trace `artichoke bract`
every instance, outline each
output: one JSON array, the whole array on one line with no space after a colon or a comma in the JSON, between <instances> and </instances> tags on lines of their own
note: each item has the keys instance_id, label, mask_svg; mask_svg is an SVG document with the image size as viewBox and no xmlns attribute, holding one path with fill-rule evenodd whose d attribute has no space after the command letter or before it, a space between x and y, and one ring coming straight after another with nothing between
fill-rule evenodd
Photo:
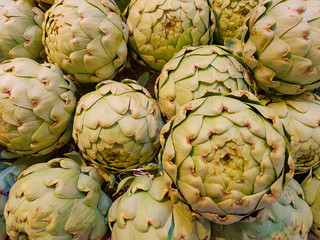
<instances>
[{"instance_id":1,"label":"artichoke bract","mask_svg":"<svg viewBox=\"0 0 320 240\"><path fill-rule=\"evenodd\" d=\"M139 176L134 179L128 190L111 205L108 216L109 226L112 232L112 240L134 240L138 239L145 240L176 240L180 239L189 240L209 240L211 227L209 220L202 217L191 211L188 205L177 199L171 196L168 188L161 176L152 180L147 176Z\"/></svg>"},{"instance_id":2,"label":"artichoke bract","mask_svg":"<svg viewBox=\"0 0 320 240\"><path fill-rule=\"evenodd\" d=\"M307 178L301 185L304 191L305 195L306 202L308 203L311 209L313 216L313 224L311 229L319 238L320 236L320 185L320 168L316 168L318 169L314 170L312 175L310 174Z\"/></svg>"},{"instance_id":3,"label":"artichoke bract","mask_svg":"<svg viewBox=\"0 0 320 240\"><path fill-rule=\"evenodd\" d=\"M98 240L102 239L108 229L105 223L108 211L111 204L111 200L101 189L100 182L101 178L94 167L85 166L81 163L70 158L57 158L51 160L47 163L41 163L33 165L24 171L19 175L18 180L11 188L5 210L6 229L10 239L73 239L86 240L84 239Z\"/></svg>"},{"instance_id":4,"label":"artichoke bract","mask_svg":"<svg viewBox=\"0 0 320 240\"><path fill-rule=\"evenodd\" d=\"M57 66L48 63L40 64L31 59L21 58L5 61L0 66L0 144L6 147L8 151L12 153L11 155L46 155L61 147L71 139L72 133L72 121L76 103L74 84L63 73ZM6 154L3 150L2 154Z\"/></svg>"},{"instance_id":5,"label":"artichoke bract","mask_svg":"<svg viewBox=\"0 0 320 240\"><path fill-rule=\"evenodd\" d=\"M232 38L241 39L241 26L245 23L247 16L250 12L259 2L259 0L249 0L251 1L243 0L209 0L212 9L215 15L216 21L217 22L216 27L214 34L214 43L224 44L226 39Z\"/></svg>"},{"instance_id":6,"label":"artichoke bract","mask_svg":"<svg viewBox=\"0 0 320 240\"><path fill-rule=\"evenodd\" d=\"M106 79L112 79L118 71L124 68L127 58L127 43L129 31L126 25L122 20L120 11L113 0L57 0L51 8L45 14L43 41L49 61L58 65L66 73L75 80L84 83L100 82Z\"/></svg>"},{"instance_id":7,"label":"artichoke bract","mask_svg":"<svg viewBox=\"0 0 320 240\"><path fill-rule=\"evenodd\" d=\"M208 91L217 91L227 93L237 90L251 90L250 79L247 71L227 49L221 46L211 45L206 46L192 47L187 47L178 52L174 57L165 64L156 82L155 92L162 114L169 119L174 116L181 106L189 101L197 99L201 97Z\"/></svg>"},{"instance_id":8,"label":"artichoke bract","mask_svg":"<svg viewBox=\"0 0 320 240\"><path fill-rule=\"evenodd\" d=\"M222 224L229 224L237 221L254 212L270 205L280 198L285 182L292 178L294 171L293 161L289 153L287 140L281 122L274 112L263 105L252 93L245 91L236 91L229 94L225 94L214 92L205 97L190 102L182 106L177 115L168 122L162 129L160 135L161 150L158 156L162 167L173 183L173 188L177 188L186 202L195 210L212 221Z\"/></svg>"},{"instance_id":9,"label":"artichoke bract","mask_svg":"<svg viewBox=\"0 0 320 240\"><path fill-rule=\"evenodd\" d=\"M243 51L243 55L245 63L253 72L255 81L259 87L266 91L275 91L280 93L289 95L298 94L306 90L311 90L320 87L320 54L319 50L320 46L320 8L319 1L315 0L263 0L251 11L250 16L243 28L242 37L245 43Z\"/></svg>"},{"instance_id":10,"label":"artichoke bract","mask_svg":"<svg viewBox=\"0 0 320 240\"><path fill-rule=\"evenodd\" d=\"M127 23L130 32L129 43L133 57L140 63L160 72L166 62L170 60L174 54L186 46L193 46L204 45L212 43L215 26L215 18L213 13L206 0L191 1L187 0L157 0L153 1L145 0L132 0L127 9Z\"/></svg>"},{"instance_id":11,"label":"artichoke bract","mask_svg":"<svg viewBox=\"0 0 320 240\"><path fill-rule=\"evenodd\" d=\"M44 48L42 42L42 24L44 20L44 13L33 0L1 0L0 5L0 62L12 58L23 57L38 60L44 56Z\"/></svg>"},{"instance_id":12,"label":"artichoke bract","mask_svg":"<svg viewBox=\"0 0 320 240\"><path fill-rule=\"evenodd\" d=\"M302 95L286 96L275 96L263 99L267 107L273 110L279 117L290 137L290 149L295 165L295 174L299 174L309 172L311 167L314 169L320 166L320 128L319 124L320 114L320 97L314 94L308 93L303 93Z\"/></svg>"},{"instance_id":13,"label":"artichoke bract","mask_svg":"<svg viewBox=\"0 0 320 240\"><path fill-rule=\"evenodd\" d=\"M110 80L104 81L98 84L95 91L89 93L83 96L78 103L74 120L73 133L73 137L85 157L96 165L113 172L123 171L136 168L153 160L156 153L160 145L159 138L159 134L163 124L159 107L157 102L151 96L147 90L132 80L126 79L121 83Z\"/></svg>"},{"instance_id":14,"label":"artichoke bract","mask_svg":"<svg viewBox=\"0 0 320 240\"><path fill-rule=\"evenodd\" d=\"M312 211L304 199L304 194L298 182L293 179L285 186L285 189L278 201L262 210L254 217L249 217L239 222L228 225L219 225L212 222L212 236L217 240L239 239L244 240L248 240L250 239L261 240L288 239L293 240L307 240L309 231L313 221Z\"/></svg>"}]
</instances>

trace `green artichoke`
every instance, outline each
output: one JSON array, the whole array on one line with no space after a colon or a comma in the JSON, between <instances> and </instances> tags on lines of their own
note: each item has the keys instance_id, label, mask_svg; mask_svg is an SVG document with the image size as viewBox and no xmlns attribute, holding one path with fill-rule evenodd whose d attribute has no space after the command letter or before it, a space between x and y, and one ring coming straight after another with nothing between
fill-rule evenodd
<instances>
[{"instance_id":1,"label":"green artichoke","mask_svg":"<svg viewBox=\"0 0 320 240\"><path fill-rule=\"evenodd\" d=\"M217 91L227 93L237 90L250 90L250 79L246 70L226 48L220 46L210 45L205 46L193 47L184 48L180 51L170 60L166 63L157 79L155 90L156 96L159 101L160 108L163 115L169 119L174 116L181 106L189 101L197 99L201 97L208 91Z\"/></svg>"},{"instance_id":2,"label":"green artichoke","mask_svg":"<svg viewBox=\"0 0 320 240\"><path fill-rule=\"evenodd\" d=\"M57 0L51 8L45 14L43 42L45 45L45 49L48 56L48 60L56 64L62 68L64 72L71 76L75 80L83 83L96 82L113 78L117 72L124 68L127 58L127 43L129 31L126 25L122 20L120 11L113 0Z\"/></svg>"},{"instance_id":3,"label":"green artichoke","mask_svg":"<svg viewBox=\"0 0 320 240\"><path fill-rule=\"evenodd\" d=\"M42 24L44 20L44 13L37 5L33 0L1 0L0 5L0 62L11 58L24 57L36 60L44 57L44 50L42 42Z\"/></svg>"},{"instance_id":4,"label":"green artichoke","mask_svg":"<svg viewBox=\"0 0 320 240\"><path fill-rule=\"evenodd\" d=\"M135 178L127 191L112 204L108 216L109 226L112 231L112 239L115 240L151 240L178 240L182 239L187 240L210 240L210 221L202 217L191 211L188 205L171 196L168 188L165 184L162 177L158 177L153 180L146 176L140 176Z\"/></svg>"},{"instance_id":5,"label":"green artichoke","mask_svg":"<svg viewBox=\"0 0 320 240\"><path fill-rule=\"evenodd\" d=\"M257 216L247 218L239 222L228 225L219 225L215 223L212 223L212 236L217 240L224 240L235 239L248 240L252 239L259 240L272 240L276 239L299 240L307 240L309 231L313 222L313 218L311 210L307 203L303 200L304 196L303 191L298 182L293 179L287 185L279 200L270 206L265 208L258 213Z\"/></svg>"},{"instance_id":6,"label":"green artichoke","mask_svg":"<svg viewBox=\"0 0 320 240\"><path fill-rule=\"evenodd\" d=\"M146 0L132 0L127 9L127 23L130 32L129 43L133 57L140 63L160 72L166 62L170 60L174 54L186 46L193 46L204 45L212 43L215 26L215 18L213 13L208 4L207 0L199 0L195 1L185 0L156 0L152 1Z\"/></svg>"},{"instance_id":7,"label":"green artichoke","mask_svg":"<svg viewBox=\"0 0 320 240\"><path fill-rule=\"evenodd\" d=\"M231 38L235 38L240 39L241 37L241 26L245 23L247 16L252 9L259 3L259 0L248 0L250 1L244 0L209 0L212 9L215 15L216 20L217 24L214 34L214 42L221 44L224 44L227 39Z\"/></svg>"},{"instance_id":8,"label":"green artichoke","mask_svg":"<svg viewBox=\"0 0 320 240\"><path fill-rule=\"evenodd\" d=\"M306 90L311 90L320 87L320 54L319 50L320 46L320 6L318 0L263 0L252 10L244 28L242 35L245 45L243 51L244 60L248 67L253 71L254 77L259 87L266 91L276 91L280 93L289 95L298 94Z\"/></svg>"},{"instance_id":9,"label":"green artichoke","mask_svg":"<svg viewBox=\"0 0 320 240\"><path fill-rule=\"evenodd\" d=\"M312 168L316 168L320 166L320 128L319 124L320 116L320 97L310 93L306 93L296 96L286 96L284 97L276 96L266 99L264 99L266 106L273 110L279 117L290 137L290 149L295 165L295 174L307 173Z\"/></svg>"},{"instance_id":10,"label":"green artichoke","mask_svg":"<svg viewBox=\"0 0 320 240\"><path fill-rule=\"evenodd\" d=\"M76 101L74 94L74 86L71 80L67 78L57 66L48 63L40 64L30 59L22 58L15 59L6 61L0 64L0 144L6 146L9 151L14 155L46 155L61 147L71 139L72 129L72 122Z\"/></svg>"},{"instance_id":11,"label":"green artichoke","mask_svg":"<svg viewBox=\"0 0 320 240\"><path fill-rule=\"evenodd\" d=\"M319 238L320 236L320 185L320 168L317 168L317 169L313 171L313 174L308 176L308 177L301 185L304 191L306 200L310 207L313 215L313 224L311 229Z\"/></svg>"},{"instance_id":12,"label":"green artichoke","mask_svg":"<svg viewBox=\"0 0 320 240\"><path fill-rule=\"evenodd\" d=\"M28 158L24 157L26 158L20 158L10 165L8 163L0 162L5 167L1 168L0 173L0 240L5 240L7 236L4 218L4 208L7 201L7 197L12 186L16 181L19 174L24 170L30 166L37 163L41 162L45 160L45 158L36 158L32 157Z\"/></svg>"},{"instance_id":13,"label":"green artichoke","mask_svg":"<svg viewBox=\"0 0 320 240\"><path fill-rule=\"evenodd\" d=\"M162 129L160 135L161 148L159 156L162 167L173 183L173 187L179 190L183 198L193 209L214 222L224 224L229 224L237 221L254 212L272 204L280 197L285 182L292 178L294 170L293 162L288 150L288 145L281 122L274 112L263 105L252 93L245 91L236 91L230 94L212 93L206 97L194 100L182 106L176 116L169 121Z\"/></svg>"},{"instance_id":14,"label":"green artichoke","mask_svg":"<svg viewBox=\"0 0 320 240\"><path fill-rule=\"evenodd\" d=\"M85 95L81 98L77 106L74 120L73 137L79 148L83 153L85 158L97 165L108 170L117 172L136 168L145 163L152 161L160 145L159 140L159 134L163 124L158 103L154 100L146 89L136 83L135 81L126 79L121 83L110 80L104 81L97 85L96 90Z\"/></svg>"},{"instance_id":15,"label":"green artichoke","mask_svg":"<svg viewBox=\"0 0 320 240\"><path fill-rule=\"evenodd\" d=\"M101 191L100 181L100 177L97 171L94 167L85 166L69 158L57 158L51 160L47 163L40 163L32 166L21 173L16 183L12 186L5 209L4 215L6 222L6 228L8 235L12 240L19 239L65 239L81 239L100 240L105 234L107 230L106 221L108 210L112 202L105 193Z\"/></svg>"},{"instance_id":16,"label":"green artichoke","mask_svg":"<svg viewBox=\"0 0 320 240\"><path fill-rule=\"evenodd\" d=\"M7 201L7 197L4 195L0 194L0 240L5 240L7 236L6 229L6 227L4 217L4 211L5 205Z\"/></svg>"}]
</instances>

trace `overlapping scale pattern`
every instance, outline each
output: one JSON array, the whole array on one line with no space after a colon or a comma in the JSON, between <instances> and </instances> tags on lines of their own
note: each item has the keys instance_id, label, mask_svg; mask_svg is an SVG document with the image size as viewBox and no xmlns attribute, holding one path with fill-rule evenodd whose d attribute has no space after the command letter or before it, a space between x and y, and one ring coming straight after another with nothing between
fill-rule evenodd
<instances>
[{"instance_id":1,"label":"overlapping scale pattern","mask_svg":"<svg viewBox=\"0 0 320 240\"><path fill-rule=\"evenodd\" d=\"M174 54L186 46L193 46L204 45L212 43L215 26L215 18L213 13L206 0L157 0L153 1L145 0L134 0L130 2L127 11L127 23L130 32L129 43L134 57L138 62L160 72L166 62L170 60Z\"/></svg>"},{"instance_id":2,"label":"overlapping scale pattern","mask_svg":"<svg viewBox=\"0 0 320 240\"><path fill-rule=\"evenodd\" d=\"M78 104L74 121L73 134L73 138L78 145L84 156L95 164L111 171L121 171L136 168L148 162L152 161L160 145L159 140L159 136L160 130L163 124L160 111L158 104L151 96L147 90L136 83L135 81L126 79L121 83L110 80L104 81L97 85L96 90L85 95L81 98Z\"/></svg>"},{"instance_id":3,"label":"overlapping scale pattern","mask_svg":"<svg viewBox=\"0 0 320 240\"><path fill-rule=\"evenodd\" d=\"M243 51L244 60L248 67L253 71L254 77L259 87L266 91L275 91L280 93L289 95L298 94L306 90L312 90L320 87L320 3L316 0L263 0L252 11L243 29L242 38L245 43Z\"/></svg>"},{"instance_id":4,"label":"overlapping scale pattern","mask_svg":"<svg viewBox=\"0 0 320 240\"><path fill-rule=\"evenodd\" d=\"M69 158L57 158L51 160L47 163L40 163L32 166L24 171L19 177L17 182L12 186L5 209L6 228L10 239L19 239L23 238L32 239L71 239L81 239L100 240L105 235L107 228L105 221L111 201L106 194L101 191L99 176L97 171L94 167L82 166L77 162Z\"/></svg>"},{"instance_id":5,"label":"overlapping scale pattern","mask_svg":"<svg viewBox=\"0 0 320 240\"><path fill-rule=\"evenodd\" d=\"M138 239L145 240L153 239L162 240L171 240L175 239L194 240L210 240L210 221L194 213L190 210L189 206L175 198L171 198L169 190L162 177L158 177L153 180L146 176L138 176L132 183L127 191L112 204L108 216L108 220L112 235L112 240L123 240L121 239L134 240Z\"/></svg>"},{"instance_id":6,"label":"overlapping scale pattern","mask_svg":"<svg viewBox=\"0 0 320 240\"><path fill-rule=\"evenodd\" d=\"M242 90L251 91L251 84L249 75L247 71L236 58L224 47L216 45L207 45L196 47L187 47L178 52L173 58L166 63L157 79L155 89L155 93L159 103L162 114L169 119L174 116L182 105L190 101L200 98L208 91L216 91L226 93L238 90Z\"/></svg>"},{"instance_id":7,"label":"overlapping scale pattern","mask_svg":"<svg viewBox=\"0 0 320 240\"><path fill-rule=\"evenodd\" d=\"M44 13L33 0L2 0L0 4L0 62L1 62L7 59L21 57L29 58L35 60L39 60L45 56L42 41L42 37L43 33L42 28L42 24L44 20Z\"/></svg>"},{"instance_id":8,"label":"overlapping scale pattern","mask_svg":"<svg viewBox=\"0 0 320 240\"><path fill-rule=\"evenodd\" d=\"M220 224L228 224L237 221L254 212L270 205L280 198L284 183L292 178L294 170L292 159L288 150L288 143L284 133L282 124L276 114L266 107L251 93L244 91L240 91L227 94L213 93L209 96L192 101L182 106L177 115L173 118L162 128L160 141L162 146L159 157L162 167L173 183L173 186L179 190L183 198L193 209L209 219Z\"/></svg>"},{"instance_id":9,"label":"overlapping scale pattern","mask_svg":"<svg viewBox=\"0 0 320 240\"><path fill-rule=\"evenodd\" d=\"M308 240L308 233L311 227L313 220L312 212L306 201L304 201L304 193L298 182L293 179L285 187L285 189L278 200L270 206L265 208L258 213L257 216L247 218L241 221L228 225L220 225L213 223L212 226L212 236L216 239L222 240L235 239L250 240L248 239L265 240L283 239L298 240Z\"/></svg>"},{"instance_id":10,"label":"overlapping scale pattern","mask_svg":"<svg viewBox=\"0 0 320 240\"><path fill-rule=\"evenodd\" d=\"M259 2L258 0L209 0L210 5L215 15L217 24L215 31L214 38L214 42L218 43L223 45L227 39L232 38L240 39L241 35L241 27L245 22L247 17L250 12Z\"/></svg>"},{"instance_id":11,"label":"overlapping scale pattern","mask_svg":"<svg viewBox=\"0 0 320 240\"><path fill-rule=\"evenodd\" d=\"M40 64L30 59L22 58L15 59L3 62L0 66L0 144L5 146L11 153L19 155L44 155L50 153L66 144L71 139L72 129L72 121L76 103L76 99L74 93L74 85L71 80L64 75L60 68L52 64L45 63Z\"/></svg>"},{"instance_id":12,"label":"overlapping scale pattern","mask_svg":"<svg viewBox=\"0 0 320 240\"><path fill-rule=\"evenodd\" d=\"M305 173L320 166L320 112L320 98L316 95L309 93L305 93L298 96L285 96L287 97L275 96L271 97L264 100L267 107L273 110L278 115L290 137L290 149L295 165L295 174Z\"/></svg>"},{"instance_id":13,"label":"overlapping scale pattern","mask_svg":"<svg viewBox=\"0 0 320 240\"><path fill-rule=\"evenodd\" d=\"M113 78L117 72L124 68L127 58L127 51L128 29L126 25L122 20L120 11L113 0L57 0L51 8L46 12L45 16L43 42L45 45L45 49L48 56L48 60L56 64L75 80L84 83L91 83Z\"/></svg>"}]
</instances>

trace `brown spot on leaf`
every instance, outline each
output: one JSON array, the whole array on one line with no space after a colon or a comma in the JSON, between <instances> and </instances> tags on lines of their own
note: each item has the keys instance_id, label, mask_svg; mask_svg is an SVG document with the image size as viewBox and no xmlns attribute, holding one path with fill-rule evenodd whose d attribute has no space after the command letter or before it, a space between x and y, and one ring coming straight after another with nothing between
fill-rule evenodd
<instances>
[{"instance_id":1,"label":"brown spot on leaf","mask_svg":"<svg viewBox=\"0 0 320 240\"><path fill-rule=\"evenodd\" d=\"M43 210L43 208L39 206L36 208L36 212L39 212Z\"/></svg>"},{"instance_id":2,"label":"brown spot on leaf","mask_svg":"<svg viewBox=\"0 0 320 240\"><path fill-rule=\"evenodd\" d=\"M168 158L167 162L168 161L171 165L174 165L173 161L172 163L173 158L172 157Z\"/></svg>"},{"instance_id":3,"label":"brown spot on leaf","mask_svg":"<svg viewBox=\"0 0 320 240\"><path fill-rule=\"evenodd\" d=\"M53 121L55 121L52 126L55 126L59 124L59 120L57 119L55 120Z\"/></svg>"},{"instance_id":4,"label":"brown spot on leaf","mask_svg":"<svg viewBox=\"0 0 320 240\"><path fill-rule=\"evenodd\" d=\"M191 174L195 177L197 176L194 171L194 168L191 168L190 170Z\"/></svg>"},{"instance_id":5,"label":"brown spot on leaf","mask_svg":"<svg viewBox=\"0 0 320 240\"><path fill-rule=\"evenodd\" d=\"M280 58L282 61L288 62L289 60L287 57L287 55L283 56Z\"/></svg>"},{"instance_id":6,"label":"brown spot on leaf","mask_svg":"<svg viewBox=\"0 0 320 240\"><path fill-rule=\"evenodd\" d=\"M224 195L227 195L231 193L229 192L228 192L223 189L224 190L221 190Z\"/></svg>"},{"instance_id":7,"label":"brown spot on leaf","mask_svg":"<svg viewBox=\"0 0 320 240\"><path fill-rule=\"evenodd\" d=\"M251 126L251 123L250 122L246 122L245 121L244 126L247 126L250 130Z\"/></svg>"},{"instance_id":8,"label":"brown spot on leaf","mask_svg":"<svg viewBox=\"0 0 320 240\"><path fill-rule=\"evenodd\" d=\"M11 89L7 90L3 92L6 93L10 96L11 96Z\"/></svg>"},{"instance_id":9,"label":"brown spot on leaf","mask_svg":"<svg viewBox=\"0 0 320 240\"><path fill-rule=\"evenodd\" d=\"M296 11L300 16L304 11L304 9L302 8L298 9L296 9Z\"/></svg>"},{"instance_id":10,"label":"brown spot on leaf","mask_svg":"<svg viewBox=\"0 0 320 240\"><path fill-rule=\"evenodd\" d=\"M220 111L224 111L224 110L228 111L228 107L222 104L221 103Z\"/></svg>"},{"instance_id":11,"label":"brown spot on leaf","mask_svg":"<svg viewBox=\"0 0 320 240\"><path fill-rule=\"evenodd\" d=\"M272 147L272 152L277 152L279 148L279 146L278 145L274 145L274 144L270 147Z\"/></svg>"},{"instance_id":12,"label":"brown spot on leaf","mask_svg":"<svg viewBox=\"0 0 320 240\"><path fill-rule=\"evenodd\" d=\"M310 66L305 70L304 74L307 75L312 72L313 72L314 68L311 66Z\"/></svg>"},{"instance_id":13,"label":"brown spot on leaf","mask_svg":"<svg viewBox=\"0 0 320 240\"><path fill-rule=\"evenodd\" d=\"M185 239L185 235L181 233L180 232L179 239Z\"/></svg>"},{"instance_id":14,"label":"brown spot on leaf","mask_svg":"<svg viewBox=\"0 0 320 240\"><path fill-rule=\"evenodd\" d=\"M242 200L240 201L235 201L234 204L238 206L242 206L243 205L243 201Z\"/></svg>"}]
</instances>

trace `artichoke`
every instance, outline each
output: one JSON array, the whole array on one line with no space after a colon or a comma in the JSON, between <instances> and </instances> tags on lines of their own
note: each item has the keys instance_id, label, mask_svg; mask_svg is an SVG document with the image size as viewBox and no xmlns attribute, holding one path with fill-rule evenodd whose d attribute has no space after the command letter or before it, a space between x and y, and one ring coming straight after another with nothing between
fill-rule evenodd
<instances>
[{"instance_id":1,"label":"artichoke","mask_svg":"<svg viewBox=\"0 0 320 240\"><path fill-rule=\"evenodd\" d=\"M74 120L73 133L73 138L86 158L98 166L113 172L117 172L136 168L145 163L152 161L160 145L159 140L159 134L163 124L160 111L158 104L151 96L147 90L136 83L135 81L126 79L121 83L110 80L104 81L97 85L96 90L85 95L81 98L77 106Z\"/></svg>"},{"instance_id":2,"label":"artichoke","mask_svg":"<svg viewBox=\"0 0 320 240\"><path fill-rule=\"evenodd\" d=\"M43 42L45 44L45 48L49 61L54 63L61 67L63 71L75 80L83 83L96 82L113 78L117 72L124 68L127 57L127 51L128 29L126 25L122 20L120 11L113 0L76 0L57 0L51 8L45 14Z\"/></svg>"},{"instance_id":3,"label":"artichoke","mask_svg":"<svg viewBox=\"0 0 320 240\"><path fill-rule=\"evenodd\" d=\"M295 174L307 173L312 168L316 168L320 166L320 129L319 125L320 113L320 97L310 93L305 93L297 96L283 96L285 97L275 96L264 99L266 106L273 110L279 117L290 137L290 149L295 165Z\"/></svg>"},{"instance_id":4,"label":"artichoke","mask_svg":"<svg viewBox=\"0 0 320 240\"><path fill-rule=\"evenodd\" d=\"M210 240L210 221L197 215L191 211L188 205L171 196L169 190L165 184L162 177L158 177L153 180L146 176L140 176L135 178L127 191L112 204L108 216L108 220L112 235L112 240L134 240L138 239L143 240L178 240L182 239L187 240Z\"/></svg>"},{"instance_id":5,"label":"artichoke","mask_svg":"<svg viewBox=\"0 0 320 240\"><path fill-rule=\"evenodd\" d=\"M320 209L320 168L316 168L318 169L314 170L312 175L309 175L301 185L304 191L305 195L306 202L308 203L311 209L313 216L313 224L311 229L319 238L320 236L320 213L319 215Z\"/></svg>"},{"instance_id":6,"label":"artichoke","mask_svg":"<svg viewBox=\"0 0 320 240\"><path fill-rule=\"evenodd\" d=\"M28 158L20 158L17 160L11 165L8 165L10 164L4 162L0 162L2 166L0 172L0 240L5 240L7 236L6 232L6 228L4 218L4 208L7 201L7 197L10 190L12 186L16 181L19 174L28 167L34 164L44 161L47 158L37 158L32 157Z\"/></svg>"},{"instance_id":7,"label":"artichoke","mask_svg":"<svg viewBox=\"0 0 320 240\"><path fill-rule=\"evenodd\" d=\"M245 91L236 91L229 94L224 94L216 92L183 105L175 117L170 120L161 130L160 137L161 149L159 155L162 167L173 183L173 187L179 190L183 199L195 210L212 221L222 224L229 224L237 221L254 212L272 204L280 197L285 182L292 178L294 170L293 162L288 150L288 145L281 122L277 116L260 102L252 93Z\"/></svg>"},{"instance_id":8,"label":"artichoke","mask_svg":"<svg viewBox=\"0 0 320 240\"><path fill-rule=\"evenodd\" d=\"M193 46L204 45L212 43L215 26L215 18L213 13L208 4L207 0L199 0L195 1L185 0L156 0L152 1L146 0L132 0L127 9L127 23L130 32L129 43L133 57L140 63L160 72L166 62L170 60L174 54L186 46Z\"/></svg>"},{"instance_id":9,"label":"artichoke","mask_svg":"<svg viewBox=\"0 0 320 240\"><path fill-rule=\"evenodd\" d=\"M214 42L221 44L224 44L227 39L233 38L240 39L241 37L241 26L245 23L247 16L250 12L259 2L259 0L248 0L250 1L244 0L209 0L210 4L215 16L217 23L216 28L214 34Z\"/></svg>"},{"instance_id":10,"label":"artichoke","mask_svg":"<svg viewBox=\"0 0 320 240\"><path fill-rule=\"evenodd\" d=\"M259 3L251 12L249 17L243 29L242 38L245 43L243 54L244 60L247 65L253 72L255 80L260 88L266 91L276 91L280 93L289 95L298 94L306 90L311 90L320 87L320 54L319 50L320 46L320 6L318 0L264 0Z\"/></svg>"},{"instance_id":11,"label":"artichoke","mask_svg":"<svg viewBox=\"0 0 320 240\"><path fill-rule=\"evenodd\" d=\"M37 60L44 57L44 50L42 42L42 23L44 20L44 13L37 5L33 0L1 0L0 5L0 62L12 58L23 57Z\"/></svg>"},{"instance_id":12,"label":"artichoke","mask_svg":"<svg viewBox=\"0 0 320 240\"><path fill-rule=\"evenodd\" d=\"M101 191L100 181L100 177L96 169L92 167L81 165L81 163L70 158L58 158L50 160L48 163L41 163L33 165L21 173L16 183L12 186L5 209L4 215L6 222L6 230L11 240L18 239L86 239L97 240L102 239L108 229L105 223L108 211L111 201L106 194Z\"/></svg>"},{"instance_id":13,"label":"artichoke","mask_svg":"<svg viewBox=\"0 0 320 240\"><path fill-rule=\"evenodd\" d=\"M72 129L72 122L76 101L74 94L74 86L71 80L67 78L57 66L48 63L40 64L30 59L22 58L16 58L16 59L5 61L0 65L0 144L6 146L9 151L14 155L46 155L61 147L71 139Z\"/></svg>"},{"instance_id":14,"label":"artichoke","mask_svg":"<svg viewBox=\"0 0 320 240\"><path fill-rule=\"evenodd\" d=\"M163 115L169 119L174 116L181 106L189 101L197 99L201 97L208 91L217 91L227 93L237 90L250 90L250 79L246 70L228 50L220 46L208 45L209 46L189 47L185 48L180 51L170 60L165 65L157 79L155 90L156 97L159 101L160 108Z\"/></svg>"},{"instance_id":15,"label":"artichoke","mask_svg":"<svg viewBox=\"0 0 320 240\"><path fill-rule=\"evenodd\" d=\"M228 225L219 225L212 222L212 235L215 239L220 240L236 239L247 240L251 239L260 240L289 239L292 240L307 240L309 231L311 227L313 219L312 213L310 208L304 200L304 194L298 182L293 179L285 186L285 189L278 201L258 212L257 216L251 217L251 216L239 222Z\"/></svg>"}]
</instances>

